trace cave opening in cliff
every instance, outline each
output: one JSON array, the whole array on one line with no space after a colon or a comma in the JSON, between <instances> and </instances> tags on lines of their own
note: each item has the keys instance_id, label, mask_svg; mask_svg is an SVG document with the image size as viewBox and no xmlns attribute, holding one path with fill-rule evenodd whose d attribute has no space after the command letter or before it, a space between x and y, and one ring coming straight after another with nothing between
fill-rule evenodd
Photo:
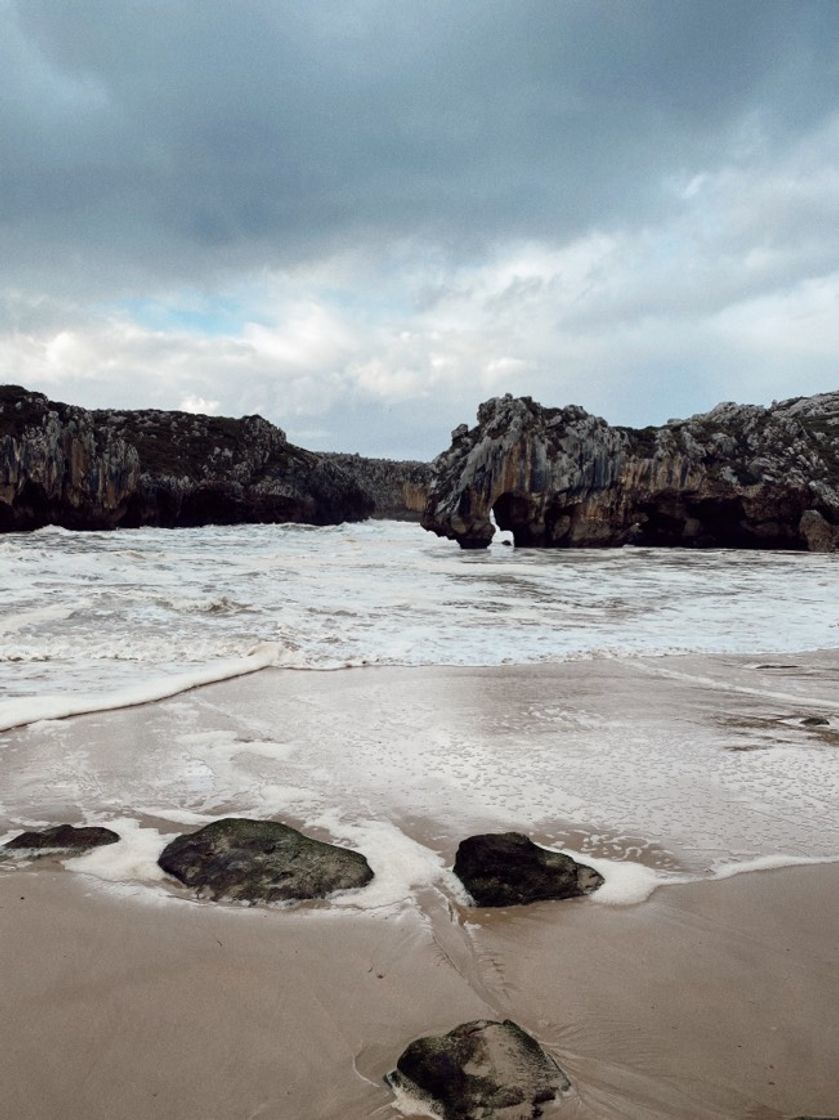
<instances>
[{"instance_id":1,"label":"cave opening in cliff","mask_svg":"<svg viewBox=\"0 0 839 1120\"><path fill-rule=\"evenodd\" d=\"M758 534L750 527L740 497L687 498L669 495L660 502L647 504L643 509L644 518L642 536L638 543L660 546L726 548L794 548L794 543L777 533Z\"/></svg>"},{"instance_id":2,"label":"cave opening in cliff","mask_svg":"<svg viewBox=\"0 0 839 1120\"><path fill-rule=\"evenodd\" d=\"M531 517L531 504L523 494L508 491L498 497L492 505L492 513L499 529L512 532L515 547L537 547L544 544L544 533L534 532Z\"/></svg>"}]
</instances>

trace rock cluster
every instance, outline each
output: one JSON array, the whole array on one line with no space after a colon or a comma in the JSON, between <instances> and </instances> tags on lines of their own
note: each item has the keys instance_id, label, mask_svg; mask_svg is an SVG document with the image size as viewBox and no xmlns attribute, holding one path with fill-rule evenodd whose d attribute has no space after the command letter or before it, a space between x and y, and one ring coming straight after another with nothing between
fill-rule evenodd
<instances>
[{"instance_id":1,"label":"rock cluster","mask_svg":"<svg viewBox=\"0 0 839 1120\"><path fill-rule=\"evenodd\" d=\"M102 529L156 525L169 527L248 522L292 522L331 524L368 517L375 503L359 484L336 464L288 443L283 431L257 415L234 419L152 410L130 411L88 410L47 400L46 396L14 386L0 387L0 531L34 529L50 523L73 529Z\"/></svg>"},{"instance_id":2,"label":"rock cluster","mask_svg":"<svg viewBox=\"0 0 839 1120\"><path fill-rule=\"evenodd\" d=\"M543 1115L542 1106L570 1088L569 1080L554 1058L514 1021L477 1020L460 1025L444 1035L419 1038L405 1049L386 1081L395 1092L412 1099L425 1110L446 1120L535 1120ZM218 901L265 903L321 898L336 891L361 888L373 879L373 872L362 853L313 839L280 822L225 817L172 840L159 855L158 866L203 897ZM453 869L479 906L502 906L590 893L604 881L598 873L562 854L537 847L521 833L475 835L461 842ZM80 827L62 824L39 831L24 832L6 843L4 848L25 852L58 851L70 855L121 840L118 834L104 827Z\"/></svg>"},{"instance_id":3,"label":"rock cluster","mask_svg":"<svg viewBox=\"0 0 839 1120\"><path fill-rule=\"evenodd\" d=\"M457 542L464 548L487 548L494 532L492 514L500 528L512 531L516 545L536 547L595 547L627 544L834 550L839 542L839 391L806 398L795 398L766 407L722 404L707 413L641 430L612 426L579 407L545 408L528 397L492 399L479 406L477 426L455 428L450 449L437 457L422 527Z\"/></svg>"}]
</instances>

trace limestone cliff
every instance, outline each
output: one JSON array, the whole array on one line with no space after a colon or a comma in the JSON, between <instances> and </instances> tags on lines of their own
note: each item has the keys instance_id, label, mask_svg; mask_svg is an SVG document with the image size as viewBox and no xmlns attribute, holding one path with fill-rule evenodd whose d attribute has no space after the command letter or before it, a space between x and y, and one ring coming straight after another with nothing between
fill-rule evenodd
<instances>
[{"instance_id":1,"label":"limestone cliff","mask_svg":"<svg viewBox=\"0 0 839 1120\"><path fill-rule=\"evenodd\" d=\"M338 466L287 442L284 432L257 415L234 419L152 410L129 411L88 410L51 401L44 396L12 385L0 387L0 531L32 529L51 523L74 529L102 529L145 525L192 526L210 523L265 522L296 522L330 524L365 518L372 512L373 500Z\"/></svg>"},{"instance_id":2,"label":"limestone cliff","mask_svg":"<svg viewBox=\"0 0 839 1120\"><path fill-rule=\"evenodd\" d=\"M479 406L477 427L460 426L452 434L452 446L435 460L432 482L422 526L467 548L485 548L493 537L492 512L500 528L512 530L516 545L542 547L594 547L626 544L833 550L839 539L839 392L779 402L768 408L725 403L705 414L642 429L611 426L577 406L546 409L529 398L497 397Z\"/></svg>"},{"instance_id":3,"label":"limestone cliff","mask_svg":"<svg viewBox=\"0 0 839 1120\"><path fill-rule=\"evenodd\" d=\"M361 488L374 500L373 518L419 521L426 504L431 477L431 464L412 460L395 460L368 458L356 454L336 453L322 453L321 458L337 465L358 483Z\"/></svg>"}]
</instances>

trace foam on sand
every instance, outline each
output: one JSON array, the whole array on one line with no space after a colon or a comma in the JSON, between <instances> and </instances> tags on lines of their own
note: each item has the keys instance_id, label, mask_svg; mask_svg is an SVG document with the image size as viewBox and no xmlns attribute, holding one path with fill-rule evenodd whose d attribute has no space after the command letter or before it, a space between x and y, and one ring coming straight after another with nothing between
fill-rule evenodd
<instances>
[{"instance_id":1,"label":"foam on sand","mask_svg":"<svg viewBox=\"0 0 839 1120\"><path fill-rule=\"evenodd\" d=\"M839 862L839 856L809 857L780 854L773 854L737 861L725 861L711 867L706 875L658 871L646 865L627 860L608 860L565 849L553 849L571 856L577 861L593 868L603 876L604 884L589 896L596 903L614 906L634 905L645 901L660 887L727 879L743 874L802 866L810 866Z\"/></svg>"},{"instance_id":2,"label":"foam on sand","mask_svg":"<svg viewBox=\"0 0 839 1120\"><path fill-rule=\"evenodd\" d=\"M201 686L253 673L277 663L277 647L271 643L258 647L244 657L222 661L188 672L165 677L153 677L140 684L101 694L72 694L45 696L26 696L0 702L0 732L33 723L62 719L73 716L131 707L158 701Z\"/></svg>"},{"instance_id":3,"label":"foam on sand","mask_svg":"<svg viewBox=\"0 0 839 1120\"><path fill-rule=\"evenodd\" d=\"M712 870L711 879L725 879L746 873L777 870L799 866L812 866L839 862L839 855L820 857L809 857L780 854L772 854L736 862L728 862L717 865Z\"/></svg>"},{"instance_id":4,"label":"foam on sand","mask_svg":"<svg viewBox=\"0 0 839 1120\"><path fill-rule=\"evenodd\" d=\"M589 896L596 903L608 905L633 905L646 901L658 887L678 880L676 876L658 871L646 865L627 860L610 860L592 857L586 854L562 849L563 853L571 856L577 861L591 867L603 876L605 882Z\"/></svg>"},{"instance_id":5,"label":"foam on sand","mask_svg":"<svg viewBox=\"0 0 839 1120\"><path fill-rule=\"evenodd\" d=\"M446 870L444 860L438 853L414 840L389 821L343 821L337 813L326 812L307 825L328 829L335 842L349 845L364 854L374 873L374 879L365 887L333 896L330 901L337 907L351 907L367 911L388 909L415 902L418 891L426 888L444 886L449 894L457 891L457 882L451 872Z\"/></svg>"},{"instance_id":6,"label":"foam on sand","mask_svg":"<svg viewBox=\"0 0 839 1120\"><path fill-rule=\"evenodd\" d=\"M247 675L269 667L300 670L336 671L351 668L359 668L374 663L370 658L351 658L313 663L301 652L283 643L265 642L255 646L243 657L222 659L187 672L151 677L142 684L132 685L100 694L84 693L69 693L62 695L29 695L0 702L0 732L35 723L45 723L74 716L137 706L162 700L199 687Z\"/></svg>"},{"instance_id":7,"label":"foam on sand","mask_svg":"<svg viewBox=\"0 0 839 1120\"><path fill-rule=\"evenodd\" d=\"M120 835L119 842L98 847L82 855L63 860L65 868L111 883L140 882L160 882L167 878L157 862L158 856L175 834L166 835L151 827L142 824L134 818L119 818L101 822Z\"/></svg>"}]
</instances>

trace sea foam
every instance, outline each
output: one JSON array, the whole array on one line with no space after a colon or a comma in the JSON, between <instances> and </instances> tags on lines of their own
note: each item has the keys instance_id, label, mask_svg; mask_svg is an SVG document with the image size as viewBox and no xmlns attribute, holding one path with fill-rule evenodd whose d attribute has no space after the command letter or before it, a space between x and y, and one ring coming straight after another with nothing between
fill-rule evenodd
<instances>
[{"instance_id":1,"label":"sea foam","mask_svg":"<svg viewBox=\"0 0 839 1120\"><path fill-rule=\"evenodd\" d=\"M753 653L835 648L839 645L839 613L825 606L836 571L836 557L812 554L635 549L554 551L493 547L483 553L466 553L410 524L372 522L320 528L290 525L209 526L178 531L149 529L78 535L55 529L0 536L0 562L4 571L4 617L0 625L0 726L158 699L189 687L253 670L265 645L264 663L305 670L376 664L480 666L675 652Z\"/></svg>"}]
</instances>

